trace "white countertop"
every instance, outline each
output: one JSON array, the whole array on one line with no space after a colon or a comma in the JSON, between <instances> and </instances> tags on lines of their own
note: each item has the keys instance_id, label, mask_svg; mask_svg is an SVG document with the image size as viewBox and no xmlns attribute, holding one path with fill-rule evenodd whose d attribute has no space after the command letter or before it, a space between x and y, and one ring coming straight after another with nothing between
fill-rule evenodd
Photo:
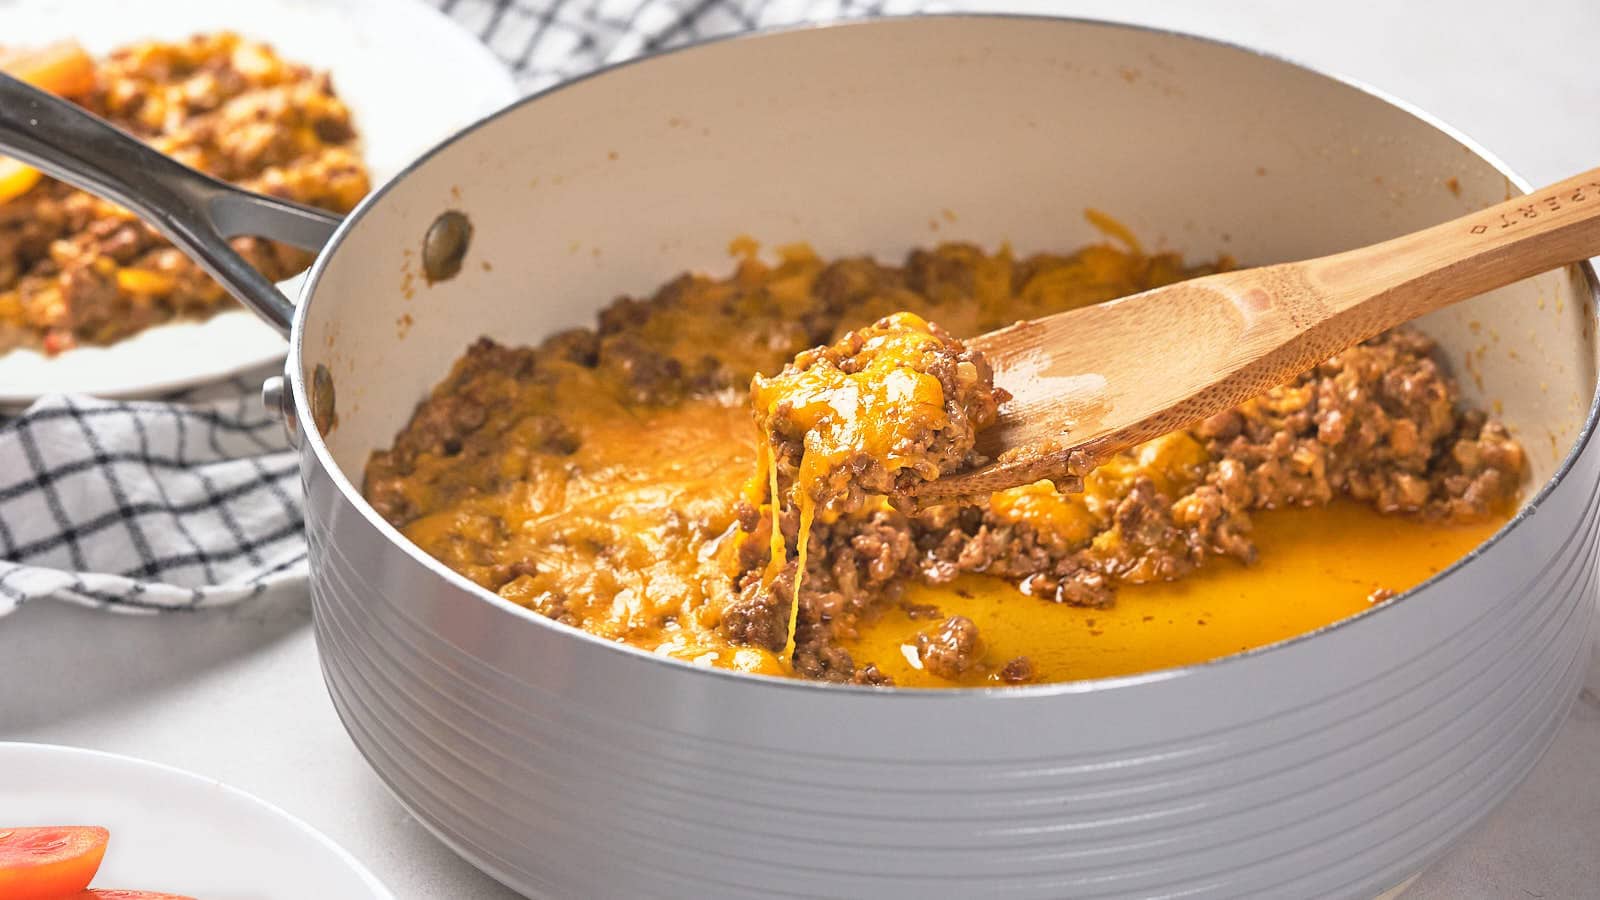
<instances>
[{"instance_id":1,"label":"white countertop","mask_svg":"<svg viewBox=\"0 0 1600 900\"><path fill-rule=\"evenodd\" d=\"M323 687L304 591L264 597L234 609L157 617L118 616L49 602L34 603L0 622L0 738L52 742L113 751L179 766L226 782L281 806L319 828L370 866L403 900L501 898L514 896L454 856L408 816L369 770L340 726ZM1112 18L1216 36L1353 77L1429 110L1467 132L1533 182L1551 181L1600 164L1600 74L1594 66L1600 34L1600 0L1529 0L1519 3L1352 0L1306 3L1237 0L1231 4L1144 0L1004 0L967 6ZM1600 898L1600 663L1597 658L1573 713L1531 778L1412 888L1409 898Z\"/></svg>"}]
</instances>

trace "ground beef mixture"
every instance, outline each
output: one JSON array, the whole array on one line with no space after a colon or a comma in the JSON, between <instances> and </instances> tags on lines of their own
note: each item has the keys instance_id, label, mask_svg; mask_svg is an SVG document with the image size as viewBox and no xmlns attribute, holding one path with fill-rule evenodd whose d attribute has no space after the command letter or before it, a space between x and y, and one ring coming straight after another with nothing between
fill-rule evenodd
<instances>
[{"instance_id":1,"label":"ground beef mixture","mask_svg":"<svg viewBox=\"0 0 1600 900\"><path fill-rule=\"evenodd\" d=\"M349 110L335 94L327 75L279 58L268 46L223 33L197 36L179 43L144 43L122 48L95 63L91 88L71 99L184 163L252 190L339 212L348 212L370 188ZM154 324L180 318L202 318L230 305L224 290L154 231L121 208L44 177L23 193L0 202L0 351L24 345L55 353L80 345L111 343ZM308 252L248 236L234 240L233 247L267 277L278 281L305 269L312 256Z\"/></svg>"},{"instance_id":2,"label":"ground beef mixture","mask_svg":"<svg viewBox=\"0 0 1600 900\"><path fill-rule=\"evenodd\" d=\"M814 371L836 380L857 370L872 339L897 328L882 317L906 310L928 355L908 370L931 378L924 400L947 417L906 444L925 465L941 469L971 452L971 434L994 415L982 396L987 370L953 338L1217 270L1103 245L1021 259L954 243L911 254L901 267L856 258L829 262L793 247L776 266L748 258L730 279L683 276L647 300L624 298L604 311L597 329L563 333L529 350L480 341L424 403L390 449L372 456L364 489L375 507L423 548L492 591L576 627L695 663L839 682L885 684L879 660L851 658L851 641L891 609L913 622L902 646L924 671L953 682L1026 683L1037 676L1026 654L994 662L973 620L902 600L908 584L948 585L959 576L1003 578L1040 603L1101 607L1114 603L1118 586L1183 578L1216 557L1253 562L1252 513L1354 500L1386 513L1451 523L1502 515L1513 504L1527 467L1521 449L1499 423L1464 405L1431 340L1402 328L1353 348L1238 408L1120 454L1087 476L1081 493L1062 493L1047 481L999 492L978 505L905 512L885 500L896 482L869 462L842 457L846 476L813 499L837 501L810 529L804 573L799 570L800 509L757 476L758 432L745 388L757 374L755 415L789 478L798 473L812 416L760 401L767 386ZM783 659L791 615L795 615L792 659Z\"/></svg>"},{"instance_id":3,"label":"ground beef mixture","mask_svg":"<svg viewBox=\"0 0 1600 900\"><path fill-rule=\"evenodd\" d=\"M801 491L829 518L857 513L875 496L904 501L915 482L933 480L950 471L980 463L973 450L978 431L991 425L1007 395L993 386L993 372L982 355L968 349L939 326L910 313L898 313L848 333L834 343L804 351L774 377L755 376L750 390L757 428L770 452L780 493L794 501Z\"/></svg>"}]
</instances>

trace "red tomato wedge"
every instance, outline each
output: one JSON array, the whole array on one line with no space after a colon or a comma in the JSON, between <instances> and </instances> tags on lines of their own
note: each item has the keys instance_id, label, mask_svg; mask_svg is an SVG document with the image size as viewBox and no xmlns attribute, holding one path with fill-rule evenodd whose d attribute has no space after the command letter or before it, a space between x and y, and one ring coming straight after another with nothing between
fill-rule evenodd
<instances>
[{"instance_id":1,"label":"red tomato wedge","mask_svg":"<svg viewBox=\"0 0 1600 900\"><path fill-rule=\"evenodd\" d=\"M195 897L185 897L181 894L158 894L152 890L115 890L98 889L86 890L81 894L76 894L71 897L62 897L61 900L195 900Z\"/></svg>"},{"instance_id":2,"label":"red tomato wedge","mask_svg":"<svg viewBox=\"0 0 1600 900\"><path fill-rule=\"evenodd\" d=\"M67 826L60 827L0 828L0 896L9 900L57 900L75 895L86 888L99 868L106 849L109 833L104 827Z\"/></svg>"}]
</instances>

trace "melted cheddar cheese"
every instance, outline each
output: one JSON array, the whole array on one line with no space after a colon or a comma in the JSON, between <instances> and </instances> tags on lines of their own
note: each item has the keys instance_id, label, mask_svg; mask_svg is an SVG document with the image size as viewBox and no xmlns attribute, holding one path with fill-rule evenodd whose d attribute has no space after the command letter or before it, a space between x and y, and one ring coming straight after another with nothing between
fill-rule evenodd
<instances>
[{"instance_id":1,"label":"melted cheddar cheese","mask_svg":"<svg viewBox=\"0 0 1600 900\"><path fill-rule=\"evenodd\" d=\"M777 675L792 675L802 578L813 578L833 561L804 559L816 546L807 533L838 524L824 484L849 453L863 448L891 471L904 462L895 448L915 431L944 424L947 399L938 382L907 370L905 357L922 349L928 318L962 335L1135 292L1197 273L1171 254L1149 256L1104 244L1022 260L960 244L913 256L904 271L854 259L829 264L803 248L788 248L775 265L747 256L729 279L685 275L649 301L624 301L604 315L597 335L531 348L474 347L395 441L369 462L365 492L374 505L423 549L498 595L593 634L698 665ZM1062 494L1046 482L995 493L981 510L988 528L1021 527L1117 563L1120 582L1114 606L1094 609L1030 596L1030 583L964 571L942 582L897 576L889 601L861 612L836 638L853 658L908 686L995 683L1003 662L1026 655L1039 682L1122 674L1201 661L1302 634L1365 609L1374 590L1403 591L1456 559L1505 521L1509 506L1465 525L1385 514L1344 498L1254 513L1255 564L1218 558L1173 580L1147 557L1132 553L1118 511L1137 487L1178 503L1218 461L1201 438L1186 430L1157 439L1089 474L1081 494ZM975 621L983 634L982 665L957 679L934 677L920 664L912 637L930 624L915 611L928 606ZM768 643L735 637L730 626L752 558L766 583L799 561L781 637ZM795 354L887 317L910 327L874 347L854 372L780 373ZM780 402L806 435L794 481L780 484L777 450L752 420L776 416ZM749 530L740 508L770 516L771 501L789 491L799 509L799 532ZM1308 398L1273 396L1257 405L1291 419ZM857 498L862 516L887 509L881 497ZM913 563L934 551L913 548Z\"/></svg>"}]
</instances>

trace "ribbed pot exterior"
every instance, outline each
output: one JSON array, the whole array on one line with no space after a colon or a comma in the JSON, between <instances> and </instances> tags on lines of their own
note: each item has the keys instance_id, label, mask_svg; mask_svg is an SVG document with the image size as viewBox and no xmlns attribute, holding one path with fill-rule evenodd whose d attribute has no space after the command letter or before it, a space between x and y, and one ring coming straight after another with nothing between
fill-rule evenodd
<instances>
[{"instance_id":1,"label":"ribbed pot exterior","mask_svg":"<svg viewBox=\"0 0 1600 900\"><path fill-rule=\"evenodd\" d=\"M441 580L377 531L309 460L308 517L317 641L332 699L359 748L407 807L461 854L530 897L891 896L1140 897L1371 897L1423 867L1517 784L1548 746L1576 691L1591 640L1600 454L1591 442L1560 489L1490 549L1391 607L1292 645L1191 669L1167 678L995 693L846 691L708 673L627 653L505 612Z\"/></svg>"}]
</instances>

